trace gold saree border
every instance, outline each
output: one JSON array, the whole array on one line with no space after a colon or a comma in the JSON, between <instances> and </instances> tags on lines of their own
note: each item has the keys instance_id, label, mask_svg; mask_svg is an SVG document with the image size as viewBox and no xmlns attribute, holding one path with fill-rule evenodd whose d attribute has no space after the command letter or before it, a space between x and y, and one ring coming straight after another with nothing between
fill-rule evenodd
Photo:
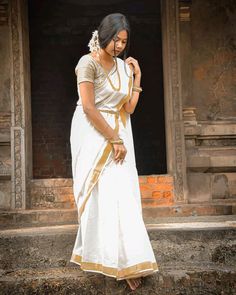
<instances>
[{"instance_id":1,"label":"gold saree border","mask_svg":"<svg viewBox=\"0 0 236 295\"><path fill-rule=\"evenodd\" d=\"M105 275L112 276L118 279L134 278L139 276L151 274L159 270L158 266L156 262L153 262L147 261L133 265L123 269L119 270L116 268L105 266L101 264L92 262L88 262L82 261L82 256L73 253L70 261L76 263L80 265L82 270L87 271L94 271L99 272Z\"/></svg>"},{"instance_id":2,"label":"gold saree border","mask_svg":"<svg viewBox=\"0 0 236 295\"><path fill-rule=\"evenodd\" d=\"M78 210L78 220L79 222L83 212L84 212L85 206L90 196L93 189L97 183L100 175L105 165L110 153L112 150L112 143L111 145L109 141L104 149L101 157L98 161L93 171L92 170L92 175L90 178L90 182L88 186L87 193L85 194L85 198L83 202ZM129 77L128 90L128 95L125 95L117 105L116 104L117 113L115 113L115 131L119 132L119 124L118 119L120 113L121 119L121 120L124 126L126 125L126 118L125 111L123 107L123 106L130 98L131 89L132 83L132 76Z\"/></svg>"},{"instance_id":3,"label":"gold saree border","mask_svg":"<svg viewBox=\"0 0 236 295\"><path fill-rule=\"evenodd\" d=\"M117 110L120 110L125 103L130 99L131 95L132 79L131 75L129 78L128 89L128 94L124 96L116 106Z\"/></svg>"},{"instance_id":4,"label":"gold saree border","mask_svg":"<svg viewBox=\"0 0 236 295\"><path fill-rule=\"evenodd\" d=\"M132 76L129 77L128 90L128 94L125 96L123 98L116 106L116 109L119 111L121 119L122 122L124 127L126 126L126 113L124 107L123 107L126 102L130 99L131 95L132 80Z\"/></svg>"},{"instance_id":5,"label":"gold saree border","mask_svg":"<svg viewBox=\"0 0 236 295\"><path fill-rule=\"evenodd\" d=\"M85 208L85 206L90 196L92 191L98 180L102 170L112 149L112 145L109 143L107 143L102 155L92 173L92 174L88 188L88 190L85 199L80 207L78 211L78 219L80 219Z\"/></svg>"}]
</instances>

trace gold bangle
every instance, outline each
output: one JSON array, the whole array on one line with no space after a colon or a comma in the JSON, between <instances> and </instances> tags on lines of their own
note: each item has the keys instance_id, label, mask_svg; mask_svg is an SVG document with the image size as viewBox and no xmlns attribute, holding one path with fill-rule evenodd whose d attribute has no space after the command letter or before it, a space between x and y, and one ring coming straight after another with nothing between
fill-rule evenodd
<instances>
[{"instance_id":1,"label":"gold bangle","mask_svg":"<svg viewBox=\"0 0 236 295\"><path fill-rule=\"evenodd\" d=\"M123 144L124 143L122 139L117 139L119 140L110 140L109 142L112 144Z\"/></svg>"},{"instance_id":2,"label":"gold bangle","mask_svg":"<svg viewBox=\"0 0 236 295\"><path fill-rule=\"evenodd\" d=\"M133 86L132 89L132 91L138 92L139 93L143 91L142 88L142 87Z\"/></svg>"}]
</instances>

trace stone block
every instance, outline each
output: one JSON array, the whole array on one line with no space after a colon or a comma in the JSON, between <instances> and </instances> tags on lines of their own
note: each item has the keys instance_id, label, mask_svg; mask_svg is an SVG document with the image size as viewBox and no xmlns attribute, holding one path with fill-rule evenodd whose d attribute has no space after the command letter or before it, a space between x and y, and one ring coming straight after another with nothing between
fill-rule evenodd
<instances>
[{"instance_id":1,"label":"stone block","mask_svg":"<svg viewBox=\"0 0 236 295\"><path fill-rule=\"evenodd\" d=\"M207 170L210 166L211 161L209 156L191 156L187 157L187 169L190 171L202 172L207 171Z\"/></svg>"},{"instance_id":2,"label":"stone block","mask_svg":"<svg viewBox=\"0 0 236 295\"><path fill-rule=\"evenodd\" d=\"M187 126L185 124L184 129L184 133L186 137L192 137L198 135L200 135L201 131L201 125L191 126L193 125Z\"/></svg>"},{"instance_id":3,"label":"stone block","mask_svg":"<svg viewBox=\"0 0 236 295\"><path fill-rule=\"evenodd\" d=\"M227 176L224 174L213 174L212 177L212 198L215 199L222 199L229 198L230 193L229 190L229 185Z\"/></svg>"},{"instance_id":4,"label":"stone block","mask_svg":"<svg viewBox=\"0 0 236 295\"><path fill-rule=\"evenodd\" d=\"M0 143L10 143L10 128L1 128L2 123L1 120L1 114L0 116Z\"/></svg>"},{"instance_id":5,"label":"stone block","mask_svg":"<svg viewBox=\"0 0 236 295\"><path fill-rule=\"evenodd\" d=\"M213 172L236 172L236 157L235 153L236 151L234 148L232 151L228 149L213 149L209 147L210 148L198 149L197 153L200 155L190 155L190 151L188 151L189 156L187 158L187 167L188 171L201 172L206 172L204 171Z\"/></svg>"},{"instance_id":6,"label":"stone block","mask_svg":"<svg viewBox=\"0 0 236 295\"><path fill-rule=\"evenodd\" d=\"M32 180L31 185L31 208L67 208L67 209L75 207L73 191L72 186L72 179L59 178L57 179L38 179Z\"/></svg>"},{"instance_id":7,"label":"stone block","mask_svg":"<svg viewBox=\"0 0 236 295\"><path fill-rule=\"evenodd\" d=\"M9 210L11 207L11 181L9 180L1 180L0 183L0 209Z\"/></svg>"},{"instance_id":8,"label":"stone block","mask_svg":"<svg viewBox=\"0 0 236 295\"><path fill-rule=\"evenodd\" d=\"M189 193L189 203L195 203L210 202L212 198L211 193L211 174L209 173L189 173L187 174L187 178Z\"/></svg>"},{"instance_id":9,"label":"stone block","mask_svg":"<svg viewBox=\"0 0 236 295\"><path fill-rule=\"evenodd\" d=\"M236 201L236 173L215 173L213 174L212 175L212 192L213 200L219 200Z\"/></svg>"},{"instance_id":10,"label":"stone block","mask_svg":"<svg viewBox=\"0 0 236 295\"><path fill-rule=\"evenodd\" d=\"M227 155L227 154L224 156L212 156L211 159L210 167L217 168L218 168L222 171L228 172L227 171L231 172L235 171L236 173L236 156L234 155Z\"/></svg>"},{"instance_id":11,"label":"stone block","mask_svg":"<svg viewBox=\"0 0 236 295\"><path fill-rule=\"evenodd\" d=\"M202 124L201 133L202 136L216 136L220 135L224 136L229 135L236 135L236 125L235 123L223 122L215 123L209 122L209 124Z\"/></svg>"},{"instance_id":12,"label":"stone block","mask_svg":"<svg viewBox=\"0 0 236 295\"><path fill-rule=\"evenodd\" d=\"M236 206L236 202L227 205L225 204L214 204L206 202L202 204L195 202L192 204L184 204L180 205L168 204L164 206L159 204L159 200L153 199L145 199L142 201L143 211L143 215L145 222L150 223L156 222L156 218L163 217L176 217L209 216L230 215L235 214L233 210Z\"/></svg>"},{"instance_id":13,"label":"stone block","mask_svg":"<svg viewBox=\"0 0 236 295\"><path fill-rule=\"evenodd\" d=\"M10 146L7 142L7 144L0 144L0 178L6 178L10 179L11 175L11 156L10 152L11 152ZM5 197L7 198L8 196L6 195Z\"/></svg>"}]
</instances>

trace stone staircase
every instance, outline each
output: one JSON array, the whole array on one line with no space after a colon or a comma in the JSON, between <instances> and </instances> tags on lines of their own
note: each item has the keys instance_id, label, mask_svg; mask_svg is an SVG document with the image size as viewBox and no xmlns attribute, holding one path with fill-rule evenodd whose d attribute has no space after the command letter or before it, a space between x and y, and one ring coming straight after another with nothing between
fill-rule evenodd
<instances>
[{"instance_id":1,"label":"stone staircase","mask_svg":"<svg viewBox=\"0 0 236 295\"><path fill-rule=\"evenodd\" d=\"M148 207L143 207L143 218L146 224L151 223L159 223L163 220L174 218L182 218L186 217L186 222L188 222L188 217L204 219L204 216L228 216L228 217L236 215L236 200L229 200L228 203L225 199L224 203L215 201L214 203L208 203L184 204L168 206ZM38 226L62 225L69 224L77 224L77 209L73 208L69 209L61 208L56 208L50 209L44 208L40 209L22 210L0 211L0 229L19 228L23 227Z\"/></svg>"},{"instance_id":2,"label":"stone staircase","mask_svg":"<svg viewBox=\"0 0 236 295\"><path fill-rule=\"evenodd\" d=\"M130 290L125 281L119 281L101 274L81 271L79 267L69 261L77 230L75 210L41 210L31 210L27 212L19 212L0 214L1 218L0 222L2 226L5 218L5 226L0 233L0 295L51 294L104 294L108 295L123 294L195 295L236 294L236 215L194 216L175 216L155 217L153 212L144 210L144 218L159 267L160 271L151 276L145 278L141 287L134 291Z\"/></svg>"}]
</instances>

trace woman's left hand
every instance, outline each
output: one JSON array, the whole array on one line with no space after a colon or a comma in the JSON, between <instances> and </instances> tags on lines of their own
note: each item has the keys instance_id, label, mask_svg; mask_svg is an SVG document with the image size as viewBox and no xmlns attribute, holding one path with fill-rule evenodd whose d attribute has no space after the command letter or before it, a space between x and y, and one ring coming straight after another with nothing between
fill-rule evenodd
<instances>
[{"instance_id":1,"label":"woman's left hand","mask_svg":"<svg viewBox=\"0 0 236 295\"><path fill-rule=\"evenodd\" d=\"M136 77L136 75L139 76L137 75L141 76L141 71L138 61L132 57L128 57L125 61L129 66L130 64L133 69L133 72Z\"/></svg>"}]
</instances>

